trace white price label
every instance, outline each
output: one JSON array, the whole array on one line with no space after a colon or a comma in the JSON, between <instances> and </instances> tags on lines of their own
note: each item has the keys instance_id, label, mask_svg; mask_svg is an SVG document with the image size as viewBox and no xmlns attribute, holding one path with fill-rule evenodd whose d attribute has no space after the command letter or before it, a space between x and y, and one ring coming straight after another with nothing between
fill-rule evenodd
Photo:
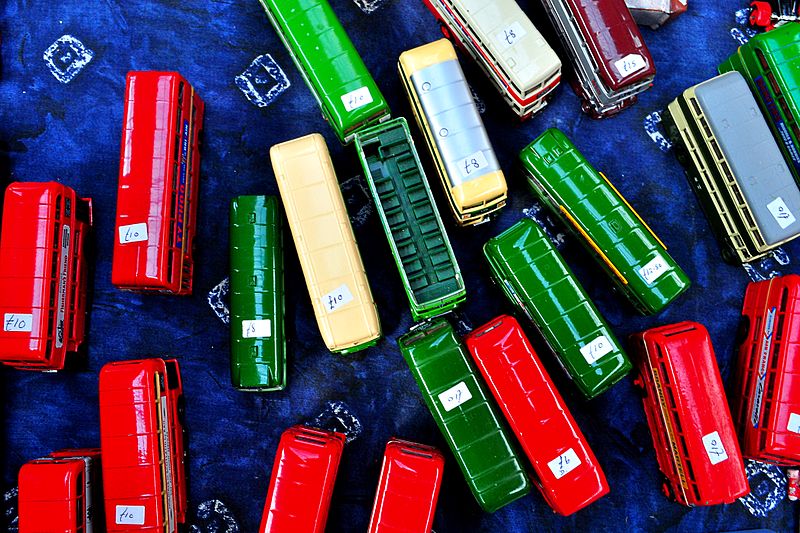
<instances>
[{"instance_id":1,"label":"white price label","mask_svg":"<svg viewBox=\"0 0 800 533\"><path fill-rule=\"evenodd\" d=\"M4 313L4 331L11 332L32 332L33 314Z\"/></svg>"},{"instance_id":2,"label":"white price label","mask_svg":"<svg viewBox=\"0 0 800 533\"><path fill-rule=\"evenodd\" d=\"M343 284L322 297L322 303L326 310L326 311L330 313L335 311L349 303L354 299L352 294L347 285Z\"/></svg>"},{"instance_id":3,"label":"white price label","mask_svg":"<svg viewBox=\"0 0 800 533\"><path fill-rule=\"evenodd\" d=\"M800 434L800 414L795 413L791 413L787 426L787 430L791 432Z\"/></svg>"},{"instance_id":4,"label":"white price label","mask_svg":"<svg viewBox=\"0 0 800 533\"><path fill-rule=\"evenodd\" d=\"M472 177L481 170L488 167L490 165L482 151L478 151L459 161L458 166L461 170L463 177L468 178Z\"/></svg>"},{"instance_id":5,"label":"white price label","mask_svg":"<svg viewBox=\"0 0 800 533\"><path fill-rule=\"evenodd\" d=\"M614 65L617 71L623 76L627 76L635 73L647 67L645 59L640 54L628 54L628 55L616 61Z\"/></svg>"},{"instance_id":6,"label":"white price label","mask_svg":"<svg viewBox=\"0 0 800 533\"><path fill-rule=\"evenodd\" d=\"M605 335L601 335L579 349L588 364L592 364L613 350L612 344Z\"/></svg>"},{"instance_id":7,"label":"white price label","mask_svg":"<svg viewBox=\"0 0 800 533\"><path fill-rule=\"evenodd\" d=\"M508 49L528 34L519 22L515 22L505 28L495 36L496 41L500 44L501 49Z\"/></svg>"},{"instance_id":8,"label":"white price label","mask_svg":"<svg viewBox=\"0 0 800 533\"><path fill-rule=\"evenodd\" d=\"M785 229L796 221L795 217L788 208L781 197L776 198L766 206L782 229Z\"/></svg>"},{"instance_id":9,"label":"white price label","mask_svg":"<svg viewBox=\"0 0 800 533\"><path fill-rule=\"evenodd\" d=\"M138 224L127 225L119 227L119 243L124 244L136 242L147 241L148 239L148 231L146 223L136 223Z\"/></svg>"},{"instance_id":10,"label":"white price label","mask_svg":"<svg viewBox=\"0 0 800 533\"><path fill-rule=\"evenodd\" d=\"M439 394L438 397L446 412L450 411L470 400L472 396L465 382L462 381L449 389Z\"/></svg>"},{"instance_id":11,"label":"white price label","mask_svg":"<svg viewBox=\"0 0 800 533\"><path fill-rule=\"evenodd\" d=\"M712 465L715 465L729 458L717 431L711 433L704 436L702 440Z\"/></svg>"},{"instance_id":12,"label":"white price label","mask_svg":"<svg viewBox=\"0 0 800 533\"><path fill-rule=\"evenodd\" d=\"M350 112L373 102L373 100L368 87L361 87L342 96L341 99L347 111Z\"/></svg>"},{"instance_id":13,"label":"white price label","mask_svg":"<svg viewBox=\"0 0 800 533\"><path fill-rule=\"evenodd\" d=\"M668 270L668 266L662 256L659 254L640 269L639 268L639 273L649 286L650 285L663 275Z\"/></svg>"},{"instance_id":14,"label":"white price label","mask_svg":"<svg viewBox=\"0 0 800 533\"><path fill-rule=\"evenodd\" d=\"M116 505L115 516L115 523L119 525L144 525L145 521L145 506L132 506Z\"/></svg>"},{"instance_id":15,"label":"white price label","mask_svg":"<svg viewBox=\"0 0 800 533\"><path fill-rule=\"evenodd\" d=\"M263 319L261 320L242 320L242 338L267 338L271 337L271 319Z\"/></svg>"},{"instance_id":16,"label":"white price label","mask_svg":"<svg viewBox=\"0 0 800 533\"><path fill-rule=\"evenodd\" d=\"M581 462L574 450L571 448L548 463L548 465L556 479L560 479L567 474L579 466Z\"/></svg>"}]
</instances>

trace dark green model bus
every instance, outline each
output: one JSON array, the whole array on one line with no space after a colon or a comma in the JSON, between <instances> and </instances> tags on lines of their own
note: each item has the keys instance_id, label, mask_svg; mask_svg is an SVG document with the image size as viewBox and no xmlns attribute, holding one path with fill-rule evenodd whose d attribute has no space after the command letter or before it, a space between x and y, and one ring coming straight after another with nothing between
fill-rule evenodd
<instances>
[{"instance_id":1,"label":"dark green model bus","mask_svg":"<svg viewBox=\"0 0 800 533\"><path fill-rule=\"evenodd\" d=\"M503 233L489 240L483 248L494 279L509 299L533 322L556 355L561 365L582 393L589 399L596 397L625 376L631 370L631 364L612 331L541 228L532 220L524 218Z\"/></svg>"},{"instance_id":2,"label":"dark green model bus","mask_svg":"<svg viewBox=\"0 0 800 533\"><path fill-rule=\"evenodd\" d=\"M386 123L372 127L357 134L355 144L374 200L408 297L414 320L429 318L450 311L464 301L466 292L464 282L431 193L428 181L421 165L405 119L401 117Z\"/></svg>"},{"instance_id":3,"label":"dark green model bus","mask_svg":"<svg viewBox=\"0 0 800 533\"><path fill-rule=\"evenodd\" d=\"M530 483L521 461L495 407L471 362L467 350L447 320L436 318L422 324L398 339L399 348L420 388L424 400L449 446L471 490L482 508L488 512L493 512L530 492Z\"/></svg>"},{"instance_id":4,"label":"dark green model bus","mask_svg":"<svg viewBox=\"0 0 800 533\"><path fill-rule=\"evenodd\" d=\"M661 241L602 173L595 170L565 135L559 129L549 129L522 150L519 156L527 176L530 187L543 203L549 207L575 235L610 277L622 293L642 314L653 314L659 312L690 287L690 280L669 254Z\"/></svg>"},{"instance_id":5,"label":"dark green model bus","mask_svg":"<svg viewBox=\"0 0 800 533\"><path fill-rule=\"evenodd\" d=\"M232 383L237 389L255 391L267 391L282 390L286 385L286 351L284 329L284 292L282 218L279 199L272 196L240 196L231 201L230 222L230 285L231 377Z\"/></svg>"},{"instance_id":6,"label":"dark green model bus","mask_svg":"<svg viewBox=\"0 0 800 533\"><path fill-rule=\"evenodd\" d=\"M800 24L785 24L770 31L756 35L743 45L719 67L719 72L723 73L735 70L743 75L755 97L772 131L796 181L800 184L800 127L797 122L800 118Z\"/></svg>"},{"instance_id":7,"label":"dark green model bus","mask_svg":"<svg viewBox=\"0 0 800 533\"><path fill-rule=\"evenodd\" d=\"M378 87L327 0L260 0L275 30L287 49L312 93L317 100L325 117L343 143L352 141L355 131L367 125L390 118L389 107Z\"/></svg>"}]
</instances>

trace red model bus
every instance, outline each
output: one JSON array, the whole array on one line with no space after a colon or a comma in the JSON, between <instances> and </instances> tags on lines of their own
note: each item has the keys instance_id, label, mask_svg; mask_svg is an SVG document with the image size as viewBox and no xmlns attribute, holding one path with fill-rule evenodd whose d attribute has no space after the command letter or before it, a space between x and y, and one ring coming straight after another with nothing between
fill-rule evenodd
<instances>
[{"instance_id":1,"label":"red model bus","mask_svg":"<svg viewBox=\"0 0 800 533\"><path fill-rule=\"evenodd\" d=\"M442 455L436 448L398 439L391 439L386 446L379 483L370 522L369 533L426 532L431 531L443 473L444 459Z\"/></svg>"},{"instance_id":2,"label":"red model bus","mask_svg":"<svg viewBox=\"0 0 800 533\"><path fill-rule=\"evenodd\" d=\"M184 458L183 393L178 361L155 359L117 362L106 364L100 372L99 394L103 484L107 530L111 532L124 531L140 531L174 533L185 521L187 508Z\"/></svg>"},{"instance_id":3,"label":"red model bus","mask_svg":"<svg viewBox=\"0 0 800 533\"><path fill-rule=\"evenodd\" d=\"M90 533L96 528L102 530L99 526L93 505L95 501L100 501L98 480L100 455L97 449L57 451L48 457L32 460L21 467L19 474L18 510L19 514L19 533L60 532L58 533Z\"/></svg>"},{"instance_id":4,"label":"red model bus","mask_svg":"<svg viewBox=\"0 0 800 533\"><path fill-rule=\"evenodd\" d=\"M123 290L156 291L186 295L192 293L193 243L195 233L200 161L200 144L204 104L191 85L178 72L130 72L127 77L112 269L112 283Z\"/></svg>"},{"instance_id":5,"label":"red model bus","mask_svg":"<svg viewBox=\"0 0 800 533\"><path fill-rule=\"evenodd\" d=\"M784 465L800 465L800 276L792 274L750 284L745 292L738 361L731 405L744 457Z\"/></svg>"},{"instance_id":6,"label":"red model bus","mask_svg":"<svg viewBox=\"0 0 800 533\"><path fill-rule=\"evenodd\" d=\"M67 354L77 352L85 340L88 275L87 252L88 235L92 225L92 199L78 197L72 189L56 182L42 183L19 182L9 185L5 193L2 230L0 237L0 315L4 321L0 335L0 361L8 365L26 369L63 370Z\"/></svg>"},{"instance_id":7,"label":"red model bus","mask_svg":"<svg viewBox=\"0 0 800 533\"><path fill-rule=\"evenodd\" d=\"M331 498L338 468L346 439L344 434L298 425L285 430L281 437L275 459L259 533L273 532L300 531L307 533L324 533Z\"/></svg>"},{"instance_id":8,"label":"red model bus","mask_svg":"<svg viewBox=\"0 0 800 533\"><path fill-rule=\"evenodd\" d=\"M638 354L639 377L634 381L643 391L644 410L651 433L660 470L667 477L663 488L666 495L687 506L706 506L732 502L750 492L742 458L734 430L714 352L707 330L700 323L682 322L677 324L662 326L632 335L631 340Z\"/></svg>"},{"instance_id":9,"label":"red model bus","mask_svg":"<svg viewBox=\"0 0 800 533\"><path fill-rule=\"evenodd\" d=\"M608 493L609 489L605 476L592 450L546 371L517 320L505 314L493 320L469 334L465 339L466 345L531 463L534 470L534 481L545 499L552 509L562 515L569 515L585 507Z\"/></svg>"}]
</instances>

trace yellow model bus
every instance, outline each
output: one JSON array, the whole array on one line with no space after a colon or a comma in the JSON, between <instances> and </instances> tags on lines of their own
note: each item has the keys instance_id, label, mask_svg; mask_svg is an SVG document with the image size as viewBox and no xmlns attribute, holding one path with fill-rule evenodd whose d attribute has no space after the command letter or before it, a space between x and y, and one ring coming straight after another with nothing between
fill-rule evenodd
<instances>
[{"instance_id":1,"label":"yellow model bus","mask_svg":"<svg viewBox=\"0 0 800 533\"><path fill-rule=\"evenodd\" d=\"M459 225L466 226L485 222L505 205L507 197L507 184L462 71L452 44L445 38L402 53L399 59L399 70L416 118L431 152L453 214Z\"/></svg>"},{"instance_id":2,"label":"yellow model bus","mask_svg":"<svg viewBox=\"0 0 800 533\"><path fill-rule=\"evenodd\" d=\"M270 157L287 218L295 244L321 334L329 350L338 353L350 353L374 345L382 335L376 307L325 141L320 134L313 134L273 146L270 151Z\"/></svg>"}]
</instances>

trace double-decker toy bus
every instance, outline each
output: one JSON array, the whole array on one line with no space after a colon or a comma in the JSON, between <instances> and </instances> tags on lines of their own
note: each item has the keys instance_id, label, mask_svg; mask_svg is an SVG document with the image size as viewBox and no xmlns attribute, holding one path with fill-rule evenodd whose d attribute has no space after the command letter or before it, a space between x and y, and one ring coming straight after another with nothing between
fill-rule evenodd
<instances>
[{"instance_id":1,"label":"double-decker toy bus","mask_svg":"<svg viewBox=\"0 0 800 533\"><path fill-rule=\"evenodd\" d=\"M55 371L63 369L68 355L78 352L84 344L87 309L89 233L92 227L92 199L78 197L70 187L54 182L43 183L17 182L9 185L5 192L0 240L0 313L4 325L0 333L0 363L23 369Z\"/></svg>"},{"instance_id":2,"label":"double-decker toy bus","mask_svg":"<svg viewBox=\"0 0 800 533\"><path fill-rule=\"evenodd\" d=\"M345 144L351 142L356 131L370 124L390 118L390 110L381 92L327 0L306 0L302 2L281 0L260 0L276 32L294 61L304 80L320 106L323 116L333 128L339 139Z\"/></svg>"},{"instance_id":3,"label":"double-decker toy bus","mask_svg":"<svg viewBox=\"0 0 800 533\"><path fill-rule=\"evenodd\" d=\"M103 530L100 521L102 514L98 515L94 504L102 501L99 483L100 453L98 449L76 449L54 452L50 456L30 461L21 467L18 478L19 490L18 498L19 524L19 533L32 533L57 531L67 533L90 533L96 530Z\"/></svg>"},{"instance_id":4,"label":"double-decker toy bus","mask_svg":"<svg viewBox=\"0 0 800 533\"><path fill-rule=\"evenodd\" d=\"M663 243L604 175L594 169L564 134L559 129L548 129L519 154L532 192L554 213L585 247L620 291L643 314L658 313L690 287L690 280L669 254Z\"/></svg>"},{"instance_id":5,"label":"double-decker toy bus","mask_svg":"<svg viewBox=\"0 0 800 533\"><path fill-rule=\"evenodd\" d=\"M270 151L271 161L320 332L329 351L340 353L348 353L364 349L377 343L382 334L376 307L369 285L361 257L324 138L317 133L273 146Z\"/></svg>"},{"instance_id":6,"label":"double-decker toy bus","mask_svg":"<svg viewBox=\"0 0 800 533\"><path fill-rule=\"evenodd\" d=\"M466 293L463 278L432 196L427 179L419 159L405 119L402 117L358 133L355 142L362 166L408 298L413 319L418 320L442 314L453 309L464 301Z\"/></svg>"},{"instance_id":7,"label":"double-decker toy bus","mask_svg":"<svg viewBox=\"0 0 800 533\"><path fill-rule=\"evenodd\" d=\"M659 468L666 478L663 488L666 495L687 506L706 506L732 502L750 492L740 451L712 345L707 330L700 323L682 322L650 329L632 336L631 341L638 354L637 363L639 376L634 383L642 389L645 415L651 432Z\"/></svg>"},{"instance_id":8,"label":"double-decker toy bus","mask_svg":"<svg viewBox=\"0 0 800 533\"><path fill-rule=\"evenodd\" d=\"M686 169L687 176L722 250L722 257L729 262L748 262L761 257L800 234L800 191L742 75L734 70L690 88L670 104L663 118L668 134L676 142L676 154Z\"/></svg>"},{"instance_id":9,"label":"double-decker toy bus","mask_svg":"<svg viewBox=\"0 0 800 533\"><path fill-rule=\"evenodd\" d=\"M742 316L743 324L739 339L738 358L732 395L732 410L744 457L784 465L800 466L800 395L796 392L800 386L800 367L797 363L800 352L800 276L793 274L749 284L745 294Z\"/></svg>"},{"instance_id":10,"label":"double-decker toy bus","mask_svg":"<svg viewBox=\"0 0 800 533\"><path fill-rule=\"evenodd\" d=\"M175 533L186 520L187 502L184 441L184 400L178 361L153 358L108 363L100 371L99 386L100 423L103 483L107 532L153 531Z\"/></svg>"},{"instance_id":11,"label":"double-decker toy bus","mask_svg":"<svg viewBox=\"0 0 800 533\"><path fill-rule=\"evenodd\" d=\"M435 318L422 324L398 339L398 345L420 389L423 399L449 446L470 489L484 511L493 512L530 492L530 485L521 460L490 398L471 363L466 349L448 321L442 318Z\"/></svg>"},{"instance_id":12,"label":"double-decker toy bus","mask_svg":"<svg viewBox=\"0 0 800 533\"><path fill-rule=\"evenodd\" d=\"M800 111L800 24L785 24L767 32L757 34L720 65L719 73L735 70L743 75L754 95L792 172L797 183L800 183Z\"/></svg>"},{"instance_id":13,"label":"double-decker toy bus","mask_svg":"<svg viewBox=\"0 0 800 533\"><path fill-rule=\"evenodd\" d=\"M507 203L507 184L452 45L446 38L404 52L400 55L398 68L414 114L434 160L451 212L460 226L475 225L487 221Z\"/></svg>"},{"instance_id":14,"label":"double-decker toy bus","mask_svg":"<svg viewBox=\"0 0 800 533\"><path fill-rule=\"evenodd\" d=\"M513 305L528 317L544 337L560 364L584 396L590 399L599 395L625 376L631 369L631 363L610 328L563 259L538 224L531 219L523 218L509 229L488 241L483 248L493 279Z\"/></svg>"},{"instance_id":15,"label":"double-decker toy bus","mask_svg":"<svg viewBox=\"0 0 800 533\"><path fill-rule=\"evenodd\" d=\"M497 318L471 332L465 339L468 350L531 463L534 471L534 483L552 509L562 515L569 515L587 506L608 493L609 489L605 476L592 450L516 319L506 315Z\"/></svg>"},{"instance_id":16,"label":"double-decker toy bus","mask_svg":"<svg viewBox=\"0 0 800 533\"><path fill-rule=\"evenodd\" d=\"M384 455L381 473L369 527L368 533L392 533L401 531L429 533L432 528L444 467L444 458L436 448L394 438L387 443Z\"/></svg>"},{"instance_id":17,"label":"double-decker toy bus","mask_svg":"<svg viewBox=\"0 0 800 533\"><path fill-rule=\"evenodd\" d=\"M515 0L497 0L490 2L479 0L424 0L425 4L437 18L445 35L450 36L475 60L512 109L523 121L546 106L548 97L561 81L561 61L520 7Z\"/></svg>"},{"instance_id":18,"label":"double-decker toy bus","mask_svg":"<svg viewBox=\"0 0 800 533\"><path fill-rule=\"evenodd\" d=\"M655 75L655 68L652 57L637 26L623 0L543 0L544 6L571 60L576 75L571 85L582 102L582 110L594 118L604 118L615 114L635 103L638 95L650 87Z\"/></svg>"},{"instance_id":19,"label":"double-decker toy bus","mask_svg":"<svg viewBox=\"0 0 800 533\"><path fill-rule=\"evenodd\" d=\"M259 533L276 533L300 531L311 533L320 533L324 532L338 468L346 440L344 434L298 425L285 430L281 437L272 470L269 488L260 526Z\"/></svg>"},{"instance_id":20,"label":"double-decker toy bus","mask_svg":"<svg viewBox=\"0 0 800 533\"><path fill-rule=\"evenodd\" d=\"M204 104L193 88L180 74L173 72L128 72L126 88L112 268L112 284L124 290L155 291L185 295L192 293L193 243L195 235L200 163L200 149Z\"/></svg>"},{"instance_id":21,"label":"double-decker toy bus","mask_svg":"<svg viewBox=\"0 0 800 533\"><path fill-rule=\"evenodd\" d=\"M284 291L282 217L279 199L273 196L240 196L231 201L230 220L230 236L231 378L233 386L240 390L261 391L282 390L286 385L286 345L284 321L285 302Z\"/></svg>"}]
</instances>

